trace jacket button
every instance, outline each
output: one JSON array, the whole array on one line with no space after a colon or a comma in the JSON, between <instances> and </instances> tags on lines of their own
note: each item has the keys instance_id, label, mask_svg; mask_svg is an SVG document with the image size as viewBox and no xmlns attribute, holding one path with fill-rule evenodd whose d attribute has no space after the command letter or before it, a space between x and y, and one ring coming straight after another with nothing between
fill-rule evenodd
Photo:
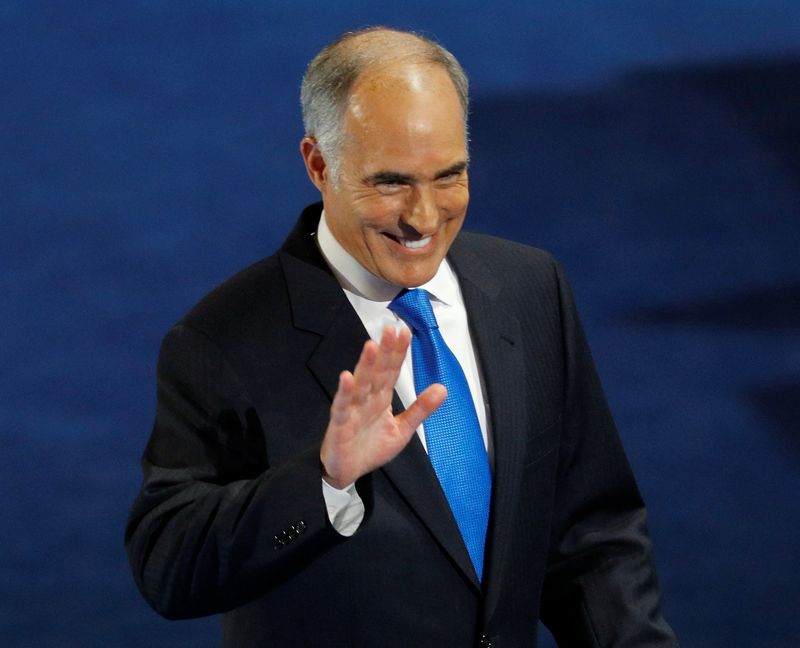
<instances>
[{"instance_id":1,"label":"jacket button","mask_svg":"<svg viewBox=\"0 0 800 648\"><path fill-rule=\"evenodd\" d=\"M299 520L294 527L297 532L302 534L306 529L307 527L306 523L302 520Z\"/></svg>"},{"instance_id":2,"label":"jacket button","mask_svg":"<svg viewBox=\"0 0 800 648\"><path fill-rule=\"evenodd\" d=\"M482 634L479 641L479 648L492 648L492 644L489 638L484 634Z\"/></svg>"},{"instance_id":3,"label":"jacket button","mask_svg":"<svg viewBox=\"0 0 800 648\"><path fill-rule=\"evenodd\" d=\"M273 538L273 548L274 550L278 550L280 549L286 544L284 540L277 535L276 534Z\"/></svg>"}]
</instances>

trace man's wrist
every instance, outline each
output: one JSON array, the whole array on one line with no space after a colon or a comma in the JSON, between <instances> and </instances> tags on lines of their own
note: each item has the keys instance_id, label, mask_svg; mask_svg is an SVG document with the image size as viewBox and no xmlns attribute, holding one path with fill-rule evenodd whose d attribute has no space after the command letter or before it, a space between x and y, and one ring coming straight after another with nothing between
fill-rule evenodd
<instances>
[{"instance_id":1,"label":"man's wrist","mask_svg":"<svg viewBox=\"0 0 800 648\"><path fill-rule=\"evenodd\" d=\"M320 468L323 481L330 486L335 489L342 491L346 490L355 483L355 480L350 480L346 481L337 479L329 474L322 459L320 459Z\"/></svg>"},{"instance_id":2,"label":"man's wrist","mask_svg":"<svg viewBox=\"0 0 800 648\"><path fill-rule=\"evenodd\" d=\"M334 529L342 536L349 537L357 531L364 517L364 505L353 483L343 490L337 489L324 480L321 480L323 496L325 501L329 521Z\"/></svg>"}]
</instances>

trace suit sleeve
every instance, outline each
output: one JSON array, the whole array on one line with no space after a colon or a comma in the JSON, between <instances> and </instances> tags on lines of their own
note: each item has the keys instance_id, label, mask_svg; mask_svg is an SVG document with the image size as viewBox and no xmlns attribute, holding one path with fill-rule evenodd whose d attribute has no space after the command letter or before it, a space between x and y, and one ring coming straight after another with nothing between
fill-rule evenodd
<instances>
[{"instance_id":1,"label":"suit sleeve","mask_svg":"<svg viewBox=\"0 0 800 648\"><path fill-rule=\"evenodd\" d=\"M560 449L548 572L544 583L541 617L561 646L594 648L646 646L656 648L677 646L676 637L661 615L659 589L646 522L646 512L611 416L569 288L561 269L556 269L560 300L565 370L564 387L563 435Z\"/></svg>"},{"instance_id":2,"label":"suit sleeve","mask_svg":"<svg viewBox=\"0 0 800 648\"><path fill-rule=\"evenodd\" d=\"M167 618L187 618L226 611L256 598L341 539L329 524L320 482L319 445L312 446L275 466L269 466L261 423L247 393L221 352L204 334L179 324L166 336L159 356L156 421L142 461L144 483L131 511L125 536L126 548L138 587L152 607Z\"/></svg>"}]
</instances>

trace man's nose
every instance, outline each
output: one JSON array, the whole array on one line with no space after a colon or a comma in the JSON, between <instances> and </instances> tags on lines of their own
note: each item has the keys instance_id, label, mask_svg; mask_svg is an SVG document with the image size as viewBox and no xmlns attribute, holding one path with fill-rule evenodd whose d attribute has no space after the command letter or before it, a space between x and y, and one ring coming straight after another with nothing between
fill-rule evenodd
<instances>
[{"instance_id":1,"label":"man's nose","mask_svg":"<svg viewBox=\"0 0 800 648\"><path fill-rule=\"evenodd\" d=\"M432 234L437 230L439 222L439 211L436 201L434 189L427 183L420 183L416 185L411 193L412 202L406 220L406 224L414 228L420 235L425 236Z\"/></svg>"}]
</instances>

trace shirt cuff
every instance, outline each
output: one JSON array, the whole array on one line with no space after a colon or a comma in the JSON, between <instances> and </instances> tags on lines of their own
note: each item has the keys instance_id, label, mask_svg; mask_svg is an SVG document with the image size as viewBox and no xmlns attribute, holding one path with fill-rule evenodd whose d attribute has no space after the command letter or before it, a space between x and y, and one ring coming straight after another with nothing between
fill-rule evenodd
<instances>
[{"instance_id":1,"label":"shirt cuff","mask_svg":"<svg viewBox=\"0 0 800 648\"><path fill-rule=\"evenodd\" d=\"M354 483L341 490L335 488L322 479L322 489L329 519L334 529L341 535L347 537L352 536L359 527L364 517L365 509L363 502L356 489Z\"/></svg>"}]
</instances>

